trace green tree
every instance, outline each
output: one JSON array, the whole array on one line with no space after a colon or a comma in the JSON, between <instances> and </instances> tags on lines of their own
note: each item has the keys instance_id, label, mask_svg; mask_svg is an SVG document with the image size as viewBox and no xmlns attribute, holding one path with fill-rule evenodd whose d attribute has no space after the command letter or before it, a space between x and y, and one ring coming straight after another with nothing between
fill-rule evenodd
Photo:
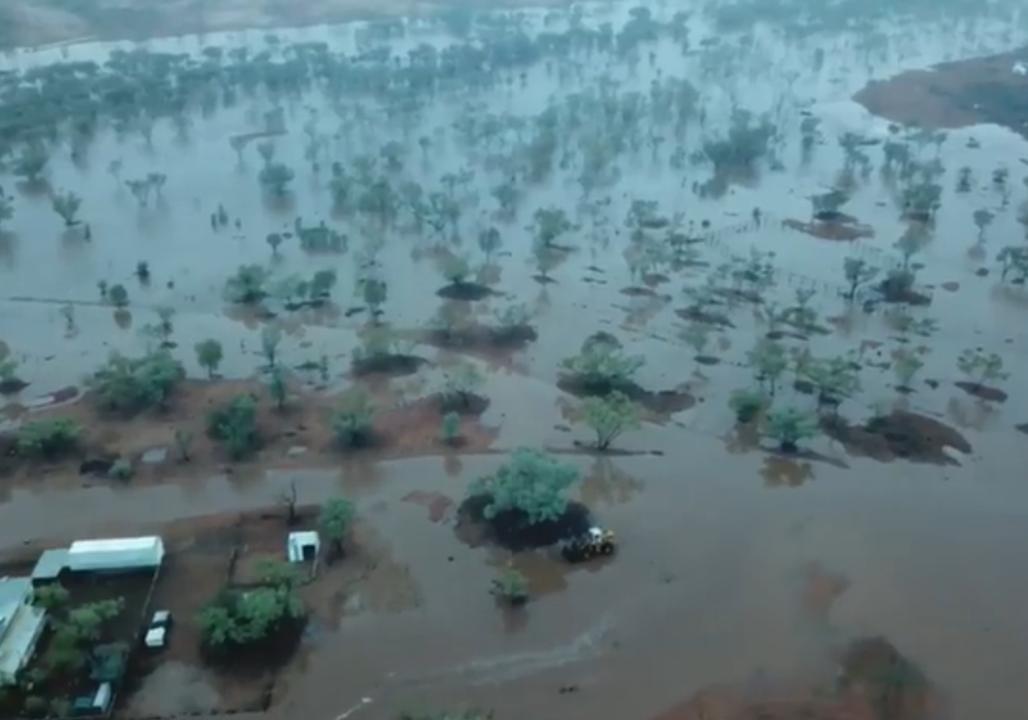
<instances>
[{"instance_id":1,"label":"green tree","mask_svg":"<svg viewBox=\"0 0 1028 720\"><path fill-rule=\"evenodd\" d=\"M489 498L484 510L485 518L491 519L505 512L514 511L521 513L529 525L560 519L567 507L567 489L579 479L578 470L573 466L564 464L536 450L521 448L512 453L507 461L495 474L481 478L471 485L470 491L472 495L484 495Z\"/></svg>"},{"instance_id":2,"label":"green tree","mask_svg":"<svg viewBox=\"0 0 1028 720\"><path fill-rule=\"evenodd\" d=\"M1005 282L1010 274L1014 275L1013 282L1023 285L1028 281L1028 247L1016 246L1009 246L1002 249L997 256L997 261L1002 264L1002 278Z\"/></svg>"},{"instance_id":3,"label":"green tree","mask_svg":"<svg viewBox=\"0 0 1028 720\"><path fill-rule=\"evenodd\" d=\"M246 590L224 589L199 612L197 619L203 644L210 650L224 652L238 651L260 644L299 621L305 616L305 608L295 589L287 585L254 587Z\"/></svg>"},{"instance_id":4,"label":"green tree","mask_svg":"<svg viewBox=\"0 0 1028 720\"><path fill-rule=\"evenodd\" d=\"M96 371L88 383L104 409L128 413L134 413L155 406L164 407L171 393L185 375L184 370L168 351L161 349L138 358L129 358L116 353L112 354L106 365Z\"/></svg>"},{"instance_id":5,"label":"green tree","mask_svg":"<svg viewBox=\"0 0 1028 720\"><path fill-rule=\"evenodd\" d=\"M278 233L271 233L266 236L266 241L272 251L273 256L278 256L278 251L283 239L282 235Z\"/></svg>"},{"instance_id":6,"label":"green tree","mask_svg":"<svg viewBox=\"0 0 1028 720\"><path fill-rule=\"evenodd\" d=\"M73 192L68 191L63 193L55 193L51 200L53 210L64 220L66 226L71 227L77 223L75 217L82 203L82 199Z\"/></svg>"},{"instance_id":7,"label":"green tree","mask_svg":"<svg viewBox=\"0 0 1028 720\"><path fill-rule=\"evenodd\" d=\"M33 597L32 601L33 605L44 609L49 613L56 615L63 614L69 602L70 592L59 583L40 586L33 589Z\"/></svg>"},{"instance_id":8,"label":"green tree","mask_svg":"<svg viewBox=\"0 0 1028 720\"><path fill-rule=\"evenodd\" d=\"M49 150L40 142L36 141L28 144L23 148L21 154L15 161L13 168L14 174L32 183L36 182L49 161Z\"/></svg>"},{"instance_id":9,"label":"green tree","mask_svg":"<svg viewBox=\"0 0 1028 720\"><path fill-rule=\"evenodd\" d=\"M119 284L114 284L107 290L107 298L114 306L121 308L127 306L129 303L129 297L127 291L123 285Z\"/></svg>"},{"instance_id":10,"label":"green tree","mask_svg":"<svg viewBox=\"0 0 1028 720\"><path fill-rule=\"evenodd\" d=\"M311 300L318 303L328 300L337 281L337 276L335 271L330 269L317 271L312 278L309 287L309 295Z\"/></svg>"},{"instance_id":11,"label":"green tree","mask_svg":"<svg viewBox=\"0 0 1028 720\"><path fill-rule=\"evenodd\" d=\"M441 422L441 429L440 433L442 441L449 445L454 445L457 441L460 435L460 415L454 410L443 415Z\"/></svg>"},{"instance_id":12,"label":"green tree","mask_svg":"<svg viewBox=\"0 0 1028 720\"><path fill-rule=\"evenodd\" d=\"M729 405L735 414L738 423L748 423L758 415L768 404L768 399L764 392L756 390L739 390L732 393L729 400Z\"/></svg>"},{"instance_id":13,"label":"green tree","mask_svg":"<svg viewBox=\"0 0 1028 720\"><path fill-rule=\"evenodd\" d=\"M224 297L230 302L242 304L252 304L260 302L267 294L266 285L269 275L268 270L258 264L241 265L237 270L235 275L226 280L224 291Z\"/></svg>"},{"instance_id":14,"label":"green tree","mask_svg":"<svg viewBox=\"0 0 1028 720\"><path fill-rule=\"evenodd\" d=\"M211 338L202 341L196 344L195 349L199 365L207 370L209 378L213 378L223 358L223 349L221 343L215 339Z\"/></svg>"},{"instance_id":15,"label":"green tree","mask_svg":"<svg viewBox=\"0 0 1028 720\"><path fill-rule=\"evenodd\" d=\"M573 375L584 387L588 392L595 394L605 394L630 381L634 375L644 365L644 358L640 356L629 356L625 354L619 340L606 333L596 333L585 340L578 355L565 359L562 363L562 367Z\"/></svg>"},{"instance_id":16,"label":"green tree","mask_svg":"<svg viewBox=\"0 0 1028 720\"><path fill-rule=\"evenodd\" d=\"M273 367L270 373L269 386L269 390L278 411L283 411L288 397L288 385L283 371L281 367Z\"/></svg>"},{"instance_id":17,"label":"green tree","mask_svg":"<svg viewBox=\"0 0 1028 720\"><path fill-rule=\"evenodd\" d=\"M980 348L965 350L959 357L957 363L959 370L970 377L975 388L980 389L987 382L995 382L1005 380L1009 375L1003 371L1004 364L1002 358L996 353L985 354Z\"/></svg>"},{"instance_id":18,"label":"green tree","mask_svg":"<svg viewBox=\"0 0 1028 720\"><path fill-rule=\"evenodd\" d=\"M877 276L879 269L869 265L864 259L848 257L844 259L844 273L849 286L845 296L848 300L853 301L860 286L869 282Z\"/></svg>"},{"instance_id":19,"label":"green tree","mask_svg":"<svg viewBox=\"0 0 1028 720\"><path fill-rule=\"evenodd\" d=\"M382 279L373 277L368 277L361 280L362 293L363 299L370 309L373 322L377 322L377 319L381 312L382 305L386 302L388 293L388 287L386 281Z\"/></svg>"},{"instance_id":20,"label":"green tree","mask_svg":"<svg viewBox=\"0 0 1028 720\"><path fill-rule=\"evenodd\" d=\"M282 329L276 324L269 324L264 327L261 332L261 351L267 362L269 368L273 370L276 366L278 348L282 339Z\"/></svg>"},{"instance_id":21,"label":"green tree","mask_svg":"<svg viewBox=\"0 0 1028 720\"><path fill-rule=\"evenodd\" d=\"M16 449L19 455L26 457L52 459L56 458L75 449L81 434L81 428L75 421L65 418L34 421L23 425L18 429L16 439Z\"/></svg>"},{"instance_id":22,"label":"green tree","mask_svg":"<svg viewBox=\"0 0 1028 720\"><path fill-rule=\"evenodd\" d=\"M809 381L817 388L819 403L826 404L839 404L843 399L851 397L860 390L860 383L858 373L859 365L845 356L827 359L816 359L808 357L800 365L798 369L799 375Z\"/></svg>"},{"instance_id":23,"label":"green tree","mask_svg":"<svg viewBox=\"0 0 1028 720\"><path fill-rule=\"evenodd\" d=\"M798 452L798 442L815 436L818 428L817 421L813 414L803 412L793 407L789 407L781 410L774 410L768 414L768 432L770 436L778 441L781 452L792 453Z\"/></svg>"},{"instance_id":24,"label":"green tree","mask_svg":"<svg viewBox=\"0 0 1028 720\"><path fill-rule=\"evenodd\" d=\"M534 228L537 240L546 247L551 248L561 236L574 228L563 209L551 207L538 209L533 216Z\"/></svg>"},{"instance_id":25,"label":"green tree","mask_svg":"<svg viewBox=\"0 0 1028 720\"><path fill-rule=\"evenodd\" d=\"M905 348L899 348L892 354L893 360L893 370L899 383L899 387L908 390L914 377L920 370L924 366L924 362L919 358L917 352Z\"/></svg>"},{"instance_id":26,"label":"green tree","mask_svg":"<svg viewBox=\"0 0 1028 720\"><path fill-rule=\"evenodd\" d=\"M528 579L515 568L507 568L497 577L492 580L490 591L496 598L512 606L521 605L529 599Z\"/></svg>"},{"instance_id":27,"label":"green tree","mask_svg":"<svg viewBox=\"0 0 1028 720\"><path fill-rule=\"evenodd\" d=\"M766 387L769 394L773 396L776 392L777 382L788 366L788 358L784 346L777 342L765 339L759 342L755 348L748 355L749 362L753 366L756 378L762 387Z\"/></svg>"},{"instance_id":28,"label":"green tree","mask_svg":"<svg viewBox=\"0 0 1028 720\"><path fill-rule=\"evenodd\" d=\"M256 421L256 399L251 395L239 395L229 402L213 410L208 416L207 423L208 435L213 439L222 442L233 460L240 460L251 454L259 447L260 441Z\"/></svg>"},{"instance_id":29,"label":"green tree","mask_svg":"<svg viewBox=\"0 0 1028 720\"><path fill-rule=\"evenodd\" d=\"M259 178L262 185L274 195L280 197L284 196L288 189L288 185L292 182L295 177L294 171L283 163L269 163L260 171Z\"/></svg>"},{"instance_id":30,"label":"green tree","mask_svg":"<svg viewBox=\"0 0 1028 720\"><path fill-rule=\"evenodd\" d=\"M449 408L457 407L462 408L468 408L472 399L484 383L485 379L475 364L467 361L458 361L445 374L442 392L442 403L444 407Z\"/></svg>"},{"instance_id":31,"label":"green tree","mask_svg":"<svg viewBox=\"0 0 1028 720\"><path fill-rule=\"evenodd\" d=\"M355 387L348 390L341 396L339 404L331 419L331 426L338 442L345 448L351 448L363 446L370 442L373 428L374 407L370 397L364 389Z\"/></svg>"},{"instance_id":32,"label":"green tree","mask_svg":"<svg viewBox=\"0 0 1028 720\"><path fill-rule=\"evenodd\" d=\"M463 285L466 281L470 273L470 266L466 257L462 255L446 254L440 261L440 270L445 278L453 285L458 286Z\"/></svg>"},{"instance_id":33,"label":"green tree","mask_svg":"<svg viewBox=\"0 0 1028 720\"><path fill-rule=\"evenodd\" d=\"M619 391L614 391L605 396L586 399L583 405L583 422L596 433L596 448L601 451L607 450L613 441L623 433L640 427L639 409L626 395Z\"/></svg>"},{"instance_id":34,"label":"green tree","mask_svg":"<svg viewBox=\"0 0 1028 720\"><path fill-rule=\"evenodd\" d=\"M341 555L343 551L343 542L352 524L355 513L353 504L345 498L332 498L322 506L318 522L321 532L331 544L336 554Z\"/></svg>"}]
</instances>

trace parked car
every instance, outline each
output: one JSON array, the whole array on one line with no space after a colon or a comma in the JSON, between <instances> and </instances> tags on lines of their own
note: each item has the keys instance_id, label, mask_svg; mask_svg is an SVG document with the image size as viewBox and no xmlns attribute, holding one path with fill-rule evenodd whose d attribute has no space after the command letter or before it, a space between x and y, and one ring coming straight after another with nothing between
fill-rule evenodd
<instances>
[{"instance_id":1,"label":"parked car","mask_svg":"<svg viewBox=\"0 0 1028 720\"><path fill-rule=\"evenodd\" d=\"M144 643L147 648L154 649L160 649L166 646L168 639L168 635L171 629L173 622L171 612L167 610L157 610L154 614L145 634Z\"/></svg>"}]
</instances>

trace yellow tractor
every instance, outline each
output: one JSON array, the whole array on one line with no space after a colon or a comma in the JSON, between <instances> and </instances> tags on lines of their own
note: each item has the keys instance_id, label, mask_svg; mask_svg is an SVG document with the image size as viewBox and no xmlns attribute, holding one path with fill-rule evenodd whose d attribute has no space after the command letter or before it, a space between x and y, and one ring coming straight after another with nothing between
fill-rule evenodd
<instances>
[{"instance_id":1,"label":"yellow tractor","mask_svg":"<svg viewBox=\"0 0 1028 720\"><path fill-rule=\"evenodd\" d=\"M586 532L565 542L561 549L563 557L569 562L574 563L589 561L597 557L612 555L616 549L616 541L614 532L593 526L589 528Z\"/></svg>"}]
</instances>

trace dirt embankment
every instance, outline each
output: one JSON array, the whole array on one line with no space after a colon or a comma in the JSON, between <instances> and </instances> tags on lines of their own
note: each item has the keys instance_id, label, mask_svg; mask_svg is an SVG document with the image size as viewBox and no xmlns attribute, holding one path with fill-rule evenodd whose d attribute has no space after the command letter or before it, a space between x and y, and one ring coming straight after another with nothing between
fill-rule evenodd
<instances>
[{"instance_id":1,"label":"dirt embankment","mask_svg":"<svg viewBox=\"0 0 1028 720\"><path fill-rule=\"evenodd\" d=\"M88 40L140 39L255 28L284 28L343 22L356 19L392 18L408 15L429 15L443 12L452 6L489 9L530 4L521 0L466 0L460 4L441 1L395 0L306 0L302 2L283 2L279 0L89 0L4 0L0 5L0 47L33 46ZM532 0L532 5L566 5L568 0Z\"/></svg>"},{"instance_id":2,"label":"dirt embankment","mask_svg":"<svg viewBox=\"0 0 1028 720\"><path fill-rule=\"evenodd\" d=\"M1028 47L1008 53L937 65L931 69L908 71L884 81L872 81L853 98L874 114L907 125L915 125L928 128L956 128L985 123L999 124L1028 138L1028 72L1021 72L1017 68L1028 67Z\"/></svg>"}]
</instances>

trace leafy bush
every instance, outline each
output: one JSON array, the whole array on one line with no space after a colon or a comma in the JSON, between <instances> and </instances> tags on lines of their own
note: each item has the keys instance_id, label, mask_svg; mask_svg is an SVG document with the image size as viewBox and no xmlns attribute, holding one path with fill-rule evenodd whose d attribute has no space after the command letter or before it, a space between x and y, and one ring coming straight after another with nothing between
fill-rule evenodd
<instances>
[{"instance_id":1,"label":"leafy bush","mask_svg":"<svg viewBox=\"0 0 1028 720\"><path fill-rule=\"evenodd\" d=\"M305 610L301 600L292 585L282 584L275 586L265 586L244 590L226 589L219 593L215 599L202 609L197 618L203 644L208 650L221 651L238 650L261 643L304 617Z\"/></svg>"},{"instance_id":2,"label":"leafy bush","mask_svg":"<svg viewBox=\"0 0 1028 720\"><path fill-rule=\"evenodd\" d=\"M318 523L321 532L330 542L338 553L342 553L342 543L352 523L355 512L353 504L345 498L335 498L326 502L322 507Z\"/></svg>"},{"instance_id":3,"label":"leafy bush","mask_svg":"<svg viewBox=\"0 0 1028 720\"><path fill-rule=\"evenodd\" d=\"M562 367L573 375L589 390L597 394L604 394L614 389L619 385L631 380L633 376L644 363L643 356L626 356L619 341L608 333L596 333L584 342L578 355L565 359L562 363Z\"/></svg>"},{"instance_id":4,"label":"leafy bush","mask_svg":"<svg viewBox=\"0 0 1028 720\"><path fill-rule=\"evenodd\" d=\"M112 479L123 481L130 480L134 473L134 469L130 460L122 458L115 461L108 471L108 476Z\"/></svg>"},{"instance_id":5,"label":"leafy bush","mask_svg":"<svg viewBox=\"0 0 1028 720\"><path fill-rule=\"evenodd\" d=\"M352 388L343 394L336 412L332 415L331 422L333 431L339 443L345 448L359 447L368 443L371 438L374 407L367 392L360 388Z\"/></svg>"},{"instance_id":6,"label":"leafy bush","mask_svg":"<svg viewBox=\"0 0 1028 720\"><path fill-rule=\"evenodd\" d=\"M111 303L117 307L122 308L129 304L129 297L126 288L120 284L112 285L107 292L107 297Z\"/></svg>"},{"instance_id":7,"label":"leafy bush","mask_svg":"<svg viewBox=\"0 0 1028 720\"><path fill-rule=\"evenodd\" d=\"M497 578L493 579L490 592L499 599L512 605L524 604L529 598L528 583L526 577L520 572L513 568L507 568Z\"/></svg>"},{"instance_id":8,"label":"leafy bush","mask_svg":"<svg viewBox=\"0 0 1028 720\"><path fill-rule=\"evenodd\" d=\"M44 420L27 423L19 428L16 439L16 449L18 454L25 457L52 459L72 450L76 447L82 429L75 421L64 418L59 418L52 420Z\"/></svg>"},{"instance_id":9,"label":"leafy bush","mask_svg":"<svg viewBox=\"0 0 1028 720\"><path fill-rule=\"evenodd\" d=\"M772 438L778 440L781 451L790 453L797 452L799 441L816 436L818 426L815 416L810 413L805 413L790 407L782 410L772 411L768 417L768 432Z\"/></svg>"},{"instance_id":10,"label":"leafy bush","mask_svg":"<svg viewBox=\"0 0 1028 720\"><path fill-rule=\"evenodd\" d=\"M465 408L469 405L473 395L484 383L484 377L475 365L469 362L458 362L446 373L442 393L443 407L450 408L456 407Z\"/></svg>"},{"instance_id":11,"label":"leafy bush","mask_svg":"<svg viewBox=\"0 0 1028 720\"><path fill-rule=\"evenodd\" d=\"M586 425L595 431L597 449L601 451L608 449L611 443L623 433L640 427L640 422L638 408L627 396L617 390L603 397L590 398L585 401L583 407L583 419Z\"/></svg>"},{"instance_id":12,"label":"leafy bush","mask_svg":"<svg viewBox=\"0 0 1028 720\"><path fill-rule=\"evenodd\" d=\"M562 463L536 450L521 448L513 452L508 461L493 475L481 478L471 485L470 491L472 495L486 495L489 501L484 508L484 517L491 519L507 511L519 511L525 515L529 524L536 524L561 518L567 507L566 490L579 479L577 468Z\"/></svg>"},{"instance_id":13,"label":"leafy bush","mask_svg":"<svg viewBox=\"0 0 1028 720\"><path fill-rule=\"evenodd\" d=\"M256 424L256 399L251 395L239 395L228 403L212 411L208 417L208 433L210 437L223 443L233 460L240 460L259 448L259 437Z\"/></svg>"},{"instance_id":14,"label":"leafy bush","mask_svg":"<svg viewBox=\"0 0 1028 720\"><path fill-rule=\"evenodd\" d=\"M237 269L236 274L226 280L223 293L226 300L230 302L244 304L253 304L258 302L266 296L267 292L265 285L270 274L268 270L257 264L242 265Z\"/></svg>"},{"instance_id":15,"label":"leafy bush","mask_svg":"<svg viewBox=\"0 0 1028 720\"><path fill-rule=\"evenodd\" d=\"M739 390L732 393L729 400L729 405L734 412L739 423L748 423L753 419L767 406L768 400L764 393L756 390Z\"/></svg>"},{"instance_id":16,"label":"leafy bush","mask_svg":"<svg viewBox=\"0 0 1028 720\"><path fill-rule=\"evenodd\" d=\"M185 373L181 365L165 350L157 350L139 358L128 358L117 353L113 354L105 366L98 370L87 383L96 394L102 407L109 410L130 413L138 412L156 405L163 407L174 388L184 377Z\"/></svg>"},{"instance_id":17,"label":"leafy bush","mask_svg":"<svg viewBox=\"0 0 1028 720\"><path fill-rule=\"evenodd\" d=\"M442 441L450 445L455 444L460 434L460 416L455 410L447 413L442 417L440 434Z\"/></svg>"},{"instance_id":18,"label":"leafy bush","mask_svg":"<svg viewBox=\"0 0 1028 720\"><path fill-rule=\"evenodd\" d=\"M213 378L214 374L217 370L223 358L223 349L221 343L215 339L212 338L201 341L195 345L195 350L198 362L200 366L207 370L209 378Z\"/></svg>"},{"instance_id":19,"label":"leafy bush","mask_svg":"<svg viewBox=\"0 0 1028 720\"><path fill-rule=\"evenodd\" d=\"M1001 357L995 353L986 355L981 349L967 349L959 357L957 362L959 370L969 376L976 387L980 387L987 381L995 382L1006 379L1008 375L1003 370L1004 363Z\"/></svg>"}]
</instances>

